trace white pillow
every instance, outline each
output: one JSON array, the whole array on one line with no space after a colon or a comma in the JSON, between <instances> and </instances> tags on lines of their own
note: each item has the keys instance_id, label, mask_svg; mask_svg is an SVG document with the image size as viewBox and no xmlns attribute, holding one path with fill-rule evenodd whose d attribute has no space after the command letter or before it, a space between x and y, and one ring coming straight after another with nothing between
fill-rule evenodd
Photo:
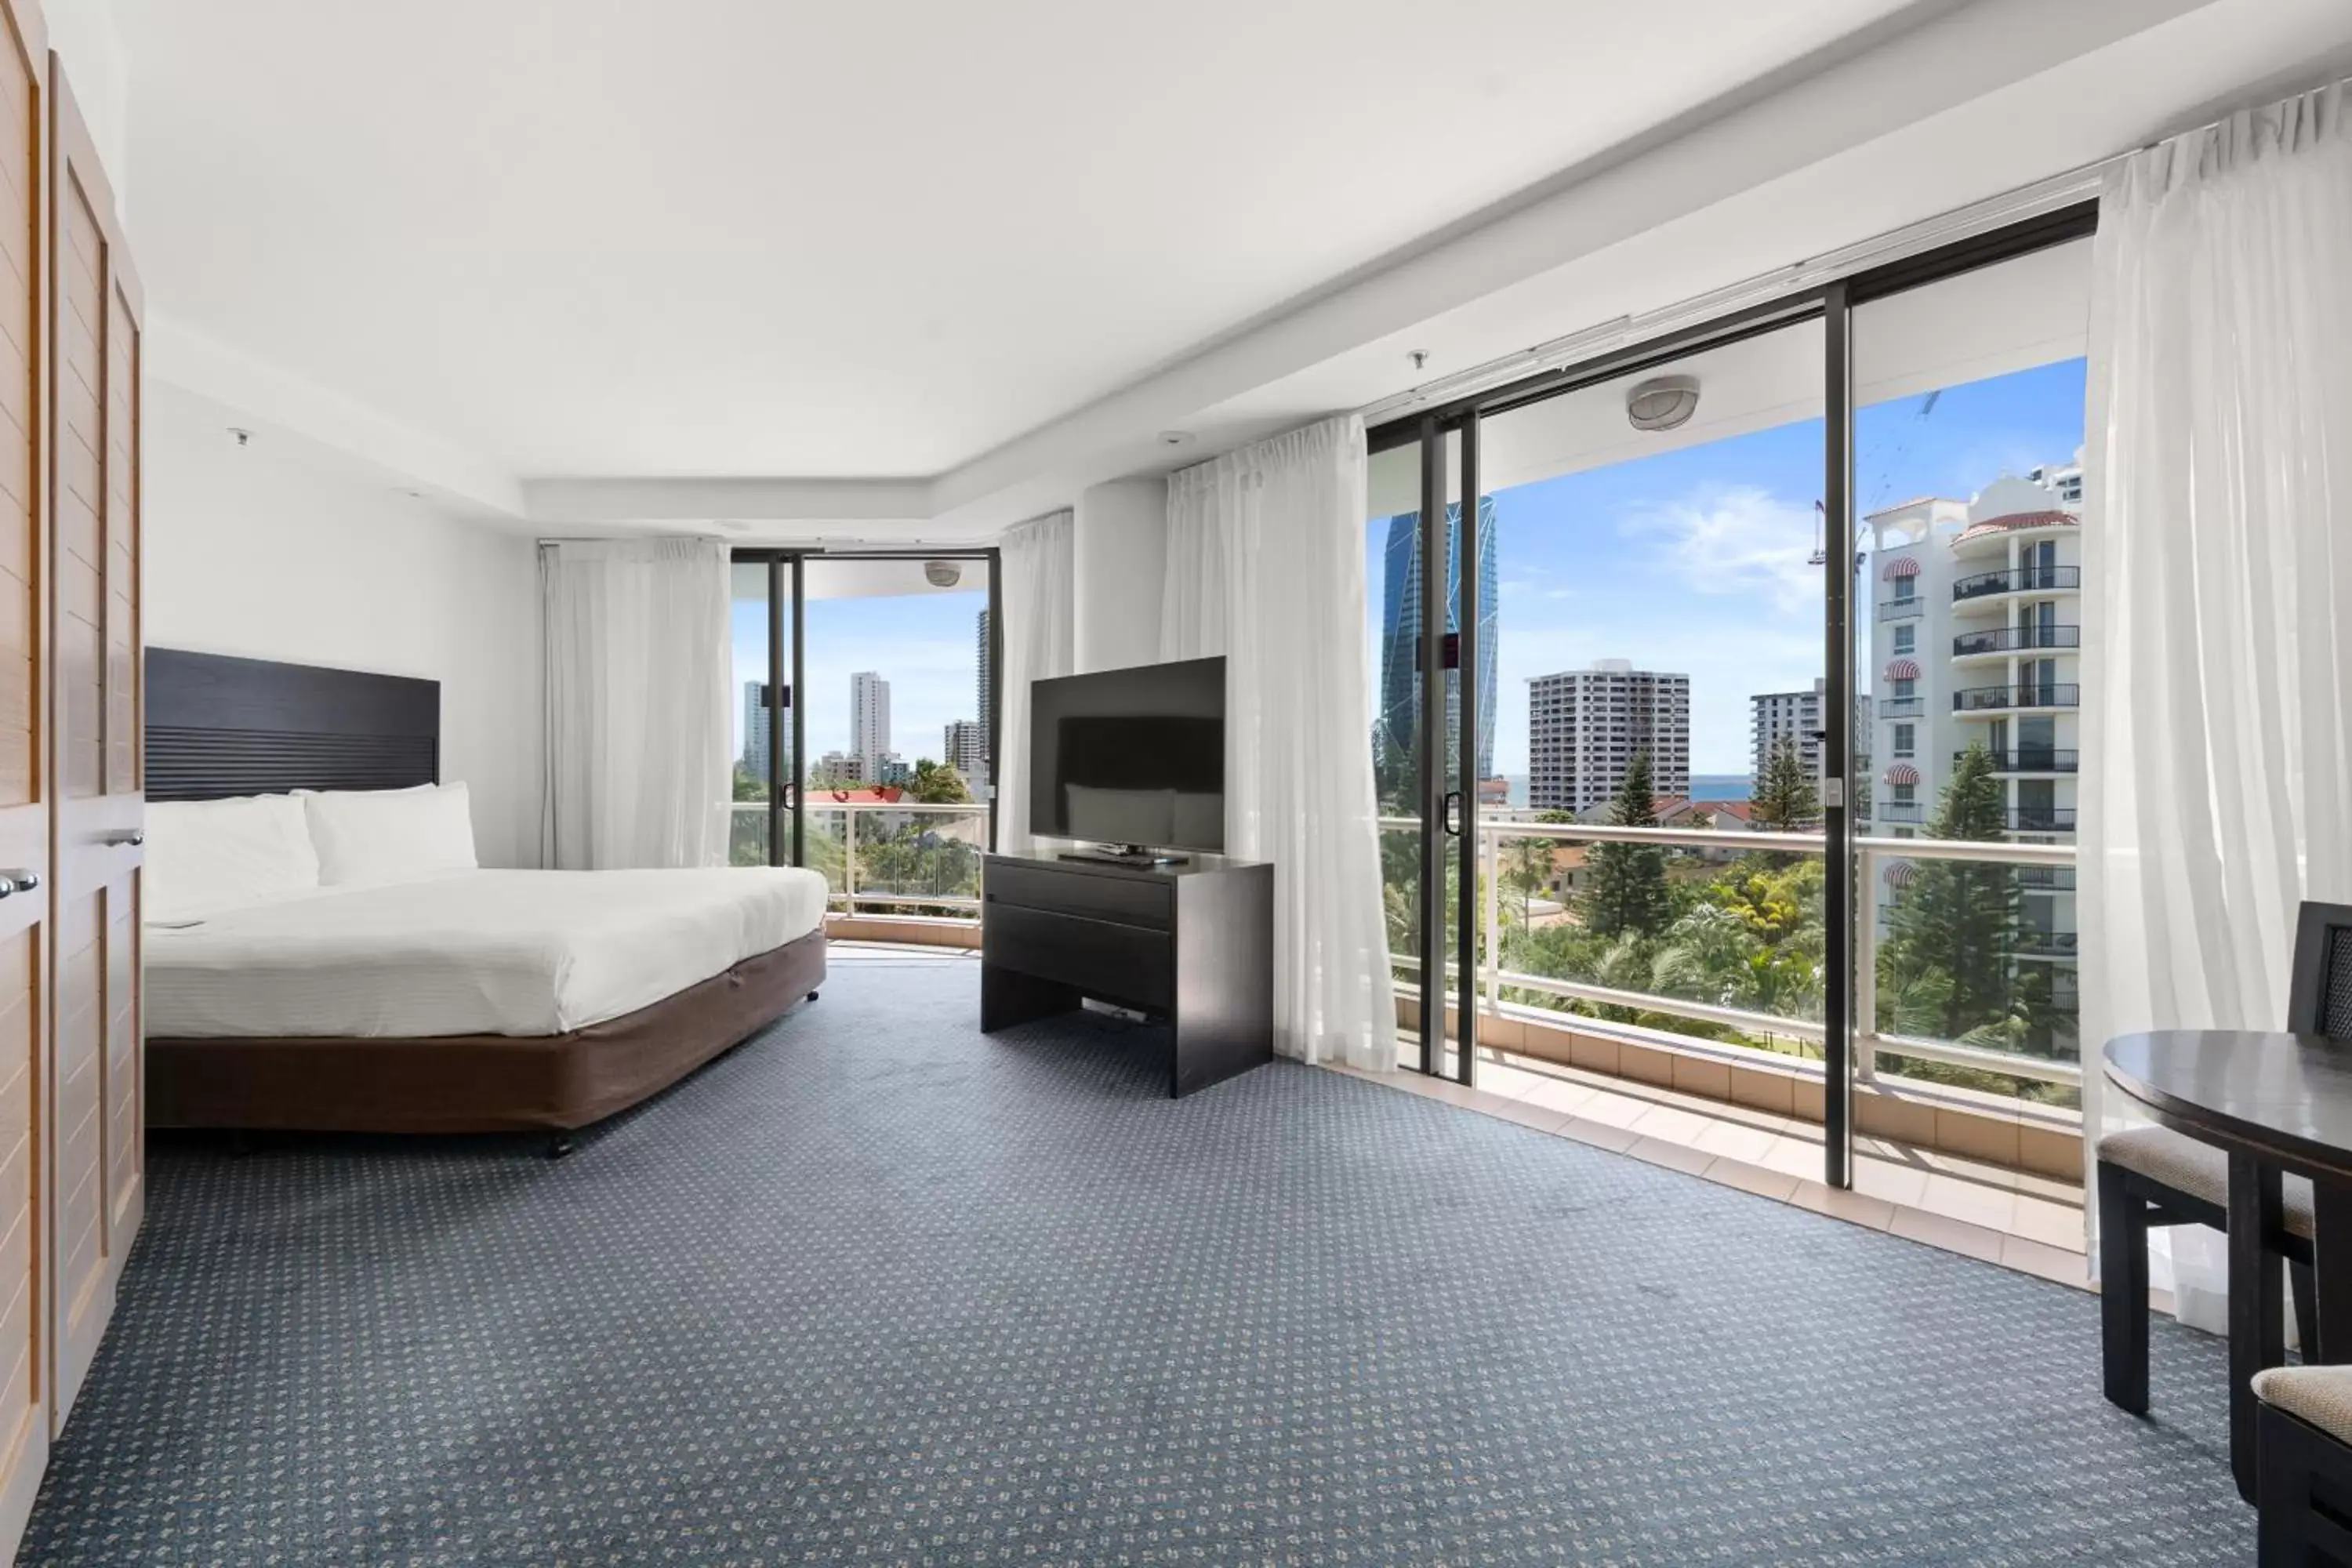
<instances>
[{"instance_id":1,"label":"white pillow","mask_svg":"<svg viewBox=\"0 0 2352 1568\"><path fill-rule=\"evenodd\" d=\"M150 922L185 923L234 909L314 890L321 884L320 861L311 841L303 804L291 795L275 795L205 801L149 803L144 811L143 917Z\"/></svg>"},{"instance_id":2,"label":"white pillow","mask_svg":"<svg viewBox=\"0 0 2352 1568\"><path fill-rule=\"evenodd\" d=\"M467 786L460 782L438 786L384 792L324 792L301 795L309 834L318 857L320 882L328 886L402 882L478 867Z\"/></svg>"}]
</instances>

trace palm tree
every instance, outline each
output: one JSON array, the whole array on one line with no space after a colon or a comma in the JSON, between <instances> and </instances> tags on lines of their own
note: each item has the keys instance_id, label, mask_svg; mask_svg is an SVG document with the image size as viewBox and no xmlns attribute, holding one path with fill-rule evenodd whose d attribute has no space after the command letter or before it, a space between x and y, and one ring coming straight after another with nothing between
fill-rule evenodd
<instances>
[{"instance_id":1,"label":"palm tree","mask_svg":"<svg viewBox=\"0 0 2352 1568\"><path fill-rule=\"evenodd\" d=\"M1522 925L1531 924L1533 894L1546 886L1553 870L1554 845L1549 839L1516 838L1508 846L1503 855L1503 884L1522 893Z\"/></svg>"}]
</instances>

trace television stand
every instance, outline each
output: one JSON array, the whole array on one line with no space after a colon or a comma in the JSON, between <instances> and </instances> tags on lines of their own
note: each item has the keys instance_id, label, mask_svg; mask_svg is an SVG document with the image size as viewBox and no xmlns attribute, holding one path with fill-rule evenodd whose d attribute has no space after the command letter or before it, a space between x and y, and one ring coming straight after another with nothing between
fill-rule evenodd
<instances>
[{"instance_id":1,"label":"television stand","mask_svg":"<svg viewBox=\"0 0 2352 1568\"><path fill-rule=\"evenodd\" d=\"M1147 846L1134 845L1095 845L1081 849L1061 852L1057 858L1064 860L1147 868L1162 866L1179 866L1190 863L1190 856L1161 853Z\"/></svg>"},{"instance_id":2,"label":"television stand","mask_svg":"<svg viewBox=\"0 0 2352 1568\"><path fill-rule=\"evenodd\" d=\"M984 862L981 1026L984 1034L1075 1010L1089 998L1138 1009L1169 1026L1169 1088L1177 1098L1271 1060L1273 1050L1273 866L1206 856L1176 865L1136 866L1064 857L990 855Z\"/></svg>"}]
</instances>

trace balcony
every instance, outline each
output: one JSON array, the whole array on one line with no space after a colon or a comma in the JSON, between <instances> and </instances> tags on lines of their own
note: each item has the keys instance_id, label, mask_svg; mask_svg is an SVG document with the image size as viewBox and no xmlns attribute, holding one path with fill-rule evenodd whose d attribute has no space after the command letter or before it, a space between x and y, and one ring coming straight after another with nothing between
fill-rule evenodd
<instances>
[{"instance_id":1,"label":"balcony","mask_svg":"<svg viewBox=\"0 0 2352 1568\"><path fill-rule=\"evenodd\" d=\"M1962 633L1953 638L1952 656L1958 658L2042 649L2074 649L2080 647L2080 627L2075 626L2020 626Z\"/></svg>"},{"instance_id":2,"label":"balcony","mask_svg":"<svg viewBox=\"0 0 2352 1568\"><path fill-rule=\"evenodd\" d=\"M2021 710L2076 708L2080 701L2080 687L2073 683L2035 682L1966 689L1953 692L1952 711L1964 716L1981 715Z\"/></svg>"},{"instance_id":3,"label":"balcony","mask_svg":"<svg viewBox=\"0 0 2352 1568\"><path fill-rule=\"evenodd\" d=\"M1952 596L1956 603L2005 595L2029 593L2079 592L2081 584L2081 569L2074 564L2028 567L1978 574L1958 579L1952 584Z\"/></svg>"},{"instance_id":4,"label":"balcony","mask_svg":"<svg viewBox=\"0 0 2352 1568\"><path fill-rule=\"evenodd\" d=\"M2075 931L2034 931L2027 934L2021 942L2018 956L2030 959L2072 961L2079 952L2079 933Z\"/></svg>"},{"instance_id":5,"label":"balcony","mask_svg":"<svg viewBox=\"0 0 2352 1568\"><path fill-rule=\"evenodd\" d=\"M2037 866L2021 868L2015 873L2020 887L2029 890L2060 892L2074 892L2076 888L2076 874L2073 868Z\"/></svg>"},{"instance_id":6,"label":"balcony","mask_svg":"<svg viewBox=\"0 0 2352 1568\"><path fill-rule=\"evenodd\" d=\"M1876 700L1874 710L1879 719L1899 719L1922 717L1925 711L1925 700L1917 697L1905 698L1882 698Z\"/></svg>"},{"instance_id":7,"label":"balcony","mask_svg":"<svg viewBox=\"0 0 2352 1568\"><path fill-rule=\"evenodd\" d=\"M2005 821L2009 831L2025 833L2070 833L2075 831L2076 809L2050 806L2020 806L2007 812Z\"/></svg>"},{"instance_id":8,"label":"balcony","mask_svg":"<svg viewBox=\"0 0 2352 1568\"><path fill-rule=\"evenodd\" d=\"M1990 755L1995 771L2001 773L2070 774L2079 772L2079 752L2074 749L2027 746L1990 751ZM1956 765L1967 756L1967 750L1953 752L1953 760Z\"/></svg>"},{"instance_id":9,"label":"balcony","mask_svg":"<svg viewBox=\"0 0 2352 1568\"><path fill-rule=\"evenodd\" d=\"M1923 613L1925 601L1921 596L1915 595L1909 596L1881 601L1876 618L1884 621L1915 618Z\"/></svg>"},{"instance_id":10,"label":"balcony","mask_svg":"<svg viewBox=\"0 0 2352 1568\"><path fill-rule=\"evenodd\" d=\"M1613 942L1584 933L1579 902L1593 854L1613 846L1654 852L1671 879L1714 878L1729 889L1758 873L1777 878L1823 849L1821 835L1485 822L1465 847L1486 910L1483 942L1467 974L1449 945L1431 1057L1439 1073L1453 1077L1461 1009L1476 1009L1479 1089L1468 1094L1412 1069L1421 1056L1422 998L1414 923L1418 820L1381 818L1402 1062L1392 1080L1475 1105L1530 1088L1603 1108L1612 1128L1633 1129L1642 1097L1672 1096L1677 1107L1640 1123L1645 1149L1679 1136L1697 1139L1697 1152L1786 1169L1788 1181L1819 1179L1824 1037L1817 939L1824 915L1820 880L1798 881L1800 907L1780 913L1789 950L1757 945L1778 941L1747 921L1698 920ZM2011 964L2012 996L1987 996L1953 1017L1940 1015L1886 954L1889 905L1932 864L1990 865L2022 879L2074 874L2071 846L1864 837L1856 838L1857 885L1873 894L1853 922L1853 1127L1892 1158L1917 1162L1923 1150L1939 1171L2000 1145L1997 1167L2070 1185L2080 1182L2079 1050L2072 1014L2072 965ZM2043 1026L2001 1044L1960 1043L2027 1005L2036 998ZM1716 1123L1769 1110L1772 1130L1805 1147ZM2003 942L2009 952L2047 944L2032 924L2019 924Z\"/></svg>"},{"instance_id":11,"label":"balcony","mask_svg":"<svg viewBox=\"0 0 2352 1568\"><path fill-rule=\"evenodd\" d=\"M1913 825L1924 824L1926 817L1926 808L1923 803L1916 802L1878 801L1873 803L1872 813L1874 819L1892 824Z\"/></svg>"},{"instance_id":12,"label":"balcony","mask_svg":"<svg viewBox=\"0 0 2352 1568\"><path fill-rule=\"evenodd\" d=\"M989 840L989 807L984 804L929 805L908 799L887 804L835 803L812 790L804 835L807 868L823 872L829 887L828 926L838 934L960 946L977 946L982 860ZM734 802L730 836L730 865L765 865L768 858L769 804ZM789 832L789 816L777 825Z\"/></svg>"}]
</instances>

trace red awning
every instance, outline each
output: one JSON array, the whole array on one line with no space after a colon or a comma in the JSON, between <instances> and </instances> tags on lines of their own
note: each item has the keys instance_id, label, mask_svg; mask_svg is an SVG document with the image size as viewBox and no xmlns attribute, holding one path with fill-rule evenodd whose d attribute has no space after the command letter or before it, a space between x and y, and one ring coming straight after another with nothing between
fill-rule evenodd
<instances>
[{"instance_id":1,"label":"red awning","mask_svg":"<svg viewBox=\"0 0 2352 1568\"><path fill-rule=\"evenodd\" d=\"M1887 784L1898 785L1916 785L1921 782L1921 776L1916 767L1906 763L1895 763L1886 770L1885 777Z\"/></svg>"},{"instance_id":2,"label":"red awning","mask_svg":"<svg viewBox=\"0 0 2352 1568\"><path fill-rule=\"evenodd\" d=\"M1916 557L1900 556L1889 560L1881 570L1883 577L1889 580L1917 575L1922 568Z\"/></svg>"},{"instance_id":3,"label":"red awning","mask_svg":"<svg viewBox=\"0 0 2352 1568\"><path fill-rule=\"evenodd\" d=\"M1889 887L1898 890L1910 885L1916 875L1916 863L1906 860L1895 860L1885 866L1882 878Z\"/></svg>"},{"instance_id":4,"label":"red awning","mask_svg":"<svg viewBox=\"0 0 2352 1568\"><path fill-rule=\"evenodd\" d=\"M1917 679L1921 675L1920 666L1914 660L1907 658L1898 658L1891 661L1886 667L1886 678L1891 680Z\"/></svg>"}]
</instances>

